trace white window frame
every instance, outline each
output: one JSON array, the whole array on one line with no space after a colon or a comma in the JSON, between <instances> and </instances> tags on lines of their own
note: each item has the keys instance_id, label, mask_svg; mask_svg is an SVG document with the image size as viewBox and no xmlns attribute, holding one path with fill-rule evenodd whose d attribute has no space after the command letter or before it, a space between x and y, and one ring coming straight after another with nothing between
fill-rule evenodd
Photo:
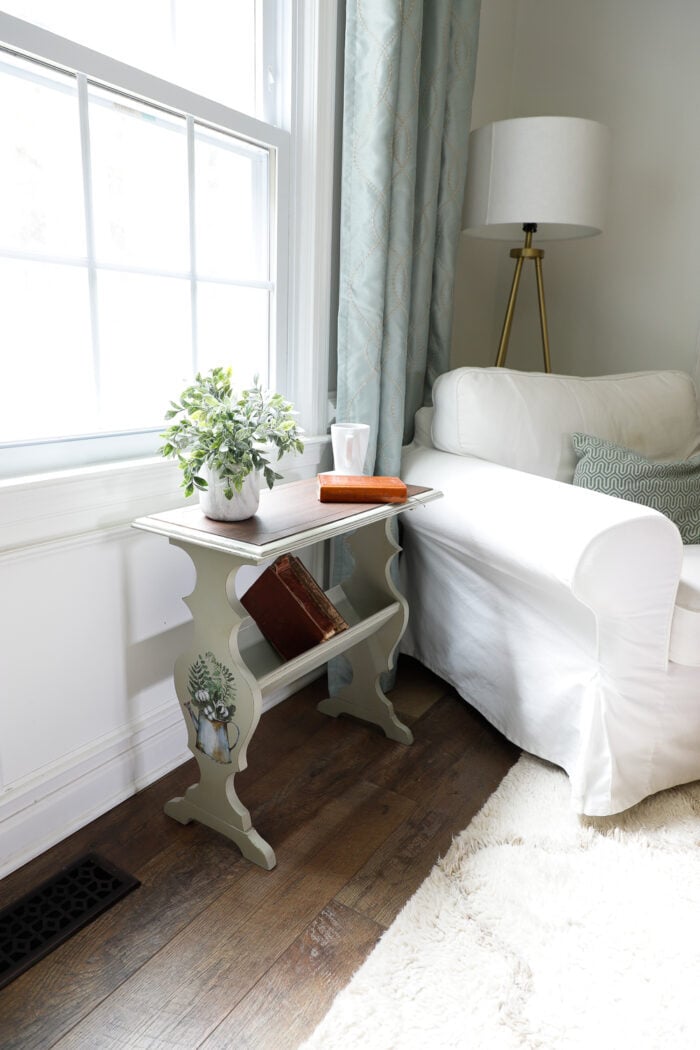
<instances>
[{"instance_id":1,"label":"white window frame","mask_svg":"<svg viewBox=\"0 0 700 1050\"><path fill-rule=\"evenodd\" d=\"M329 347L332 321L330 314L334 202L334 175L336 123L335 104L339 0L292 0L291 57L297 71L285 129L280 129L280 141L292 142L286 159L290 190L279 198L280 222L286 214L289 232L287 264L289 277L287 299L278 312L278 325L286 312L288 341L284 380L286 394L294 403L305 431L306 452L280 468L291 476L309 476L327 463L327 412ZM49 461L46 473L0 479L0 551L20 548L37 549L35 545L99 528L114 527L136 516L174 505L182 499L179 472L173 462L142 455L137 448L126 451L124 461L91 466L84 450L76 449L85 466L66 469ZM43 50L50 34L14 19L17 47L34 54ZM58 64L68 62L59 38L53 38ZM136 93L148 96L146 79L137 74ZM6 38L5 25L11 16L0 16L0 35ZM253 139L257 123L246 117ZM114 75L122 71L123 65L114 61ZM213 124L219 109L213 103Z\"/></svg>"},{"instance_id":2,"label":"white window frame","mask_svg":"<svg viewBox=\"0 0 700 1050\"><path fill-rule=\"evenodd\" d=\"M293 0L292 48L297 72L291 103L292 148L291 152L289 312L290 351L287 374L288 394L298 410L302 424L311 435L326 435L328 427L328 384L331 332L336 320L331 316L334 218L339 203L335 198L336 139L341 122L336 111L336 77L339 59L339 17L344 8L343 0Z\"/></svg>"}]
</instances>

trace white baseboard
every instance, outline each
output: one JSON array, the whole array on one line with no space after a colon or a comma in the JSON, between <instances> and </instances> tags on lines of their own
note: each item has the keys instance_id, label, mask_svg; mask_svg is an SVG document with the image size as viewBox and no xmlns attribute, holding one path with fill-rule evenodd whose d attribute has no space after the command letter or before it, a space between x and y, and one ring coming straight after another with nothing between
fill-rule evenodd
<instances>
[{"instance_id":1,"label":"white baseboard","mask_svg":"<svg viewBox=\"0 0 700 1050\"><path fill-rule=\"evenodd\" d=\"M181 764L191 756L186 744L186 732L176 700L172 700L138 726L130 727L68 757L0 794L0 879L15 870ZM322 668L296 681L293 686L278 690L264 699L263 712L268 710L321 675Z\"/></svg>"}]
</instances>

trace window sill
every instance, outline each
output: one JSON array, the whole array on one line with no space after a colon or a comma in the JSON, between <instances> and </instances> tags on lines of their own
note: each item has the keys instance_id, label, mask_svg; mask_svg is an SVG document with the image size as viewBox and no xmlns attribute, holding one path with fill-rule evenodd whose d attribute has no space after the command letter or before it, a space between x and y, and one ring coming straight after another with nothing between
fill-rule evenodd
<instances>
[{"instance_id":1,"label":"window sill","mask_svg":"<svg viewBox=\"0 0 700 1050\"><path fill-rule=\"evenodd\" d=\"M185 504L180 482L180 473L175 463L158 457L146 458L67 470L0 481L0 551L18 550L90 532L128 526L134 518ZM305 450L301 455L285 456L276 467L286 482L312 476L325 466L329 455L329 437L322 435L305 439Z\"/></svg>"}]
</instances>

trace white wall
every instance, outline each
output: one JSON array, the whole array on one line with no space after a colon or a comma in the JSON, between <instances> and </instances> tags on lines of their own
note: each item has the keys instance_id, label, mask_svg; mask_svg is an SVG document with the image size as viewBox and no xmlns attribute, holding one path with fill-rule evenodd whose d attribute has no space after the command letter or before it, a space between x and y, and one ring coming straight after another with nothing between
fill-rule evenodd
<instances>
[{"instance_id":1,"label":"white wall","mask_svg":"<svg viewBox=\"0 0 700 1050\"><path fill-rule=\"evenodd\" d=\"M193 590L195 572L188 556L165 539L132 529L133 518L183 504L179 472L172 462L150 460L54 474L38 478L0 482L0 878L189 757L172 675L175 658L188 643L191 615L181 598ZM280 464L288 481L314 475L325 461L327 439L310 439L302 456L288 457ZM282 697L272 696L266 707Z\"/></svg>"},{"instance_id":2,"label":"white wall","mask_svg":"<svg viewBox=\"0 0 700 1050\"><path fill-rule=\"evenodd\" d=\"M696 236L700 225L700 63L696 54L700 32L700 4L690 0L528 0L483 0L480 42L472 126L507 117L547 114L587 117L607 124L612 130L612 170L607 224L602 235L589 239L543 244L546 300L554 371L584 375L662 367L694 372L700 311L700 265ZM481 241L463 235L460 244L452 364L493 364L514 266L505 243ZM508 366L539 370L542 364L534 279L525 266L508 357Z\"/></svg>"}]
</instances>

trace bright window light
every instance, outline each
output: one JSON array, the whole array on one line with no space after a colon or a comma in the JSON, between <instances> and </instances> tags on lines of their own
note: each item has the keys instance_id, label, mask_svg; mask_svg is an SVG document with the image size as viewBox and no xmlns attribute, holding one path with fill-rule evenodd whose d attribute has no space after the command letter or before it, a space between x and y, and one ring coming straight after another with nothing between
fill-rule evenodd
<instances>
[{"instance_id":1,"label":"bright window light","mask_svg":"<svg viewBox=\"0 0 700 1050\"><path fill-rule=\"evenodd\" d=\"M113 4L87 0L4 0L3 11L104 54L245 113L259 115L261 88L259 82L261 71L259 37L260 3L256 0L121 0Z\"/></svg>"},{"instance_id":2,"label":"bright window light","mask_svg":"<svg viewBox=\"0 0 700 1050\"><path fill-rule=\"evenodd\" d=\"M99 458L120 458L119 439L144 434L143 454L155 452L168 404L199 371L231 364L237 385L248 385L256 374L273 386L284 327L277 304L286 271L286 229L277 220L281 152L289 135L254 115L260 107L261 5L254 0L123 0L111 10L87 0L16 0L0 13L0 170L4 175L0 206L0 314L3 331L0 386L6 394L0 419L0 477L17 473L13 450L53 443L101 441ZM185 87L187 92L148 77L149 95L94 74L93 58L81 69L85 46ZM46 28L76 53L76 65L13 43L13 20L19 17L48 49Z\"/></svg>"}]
</instances>

